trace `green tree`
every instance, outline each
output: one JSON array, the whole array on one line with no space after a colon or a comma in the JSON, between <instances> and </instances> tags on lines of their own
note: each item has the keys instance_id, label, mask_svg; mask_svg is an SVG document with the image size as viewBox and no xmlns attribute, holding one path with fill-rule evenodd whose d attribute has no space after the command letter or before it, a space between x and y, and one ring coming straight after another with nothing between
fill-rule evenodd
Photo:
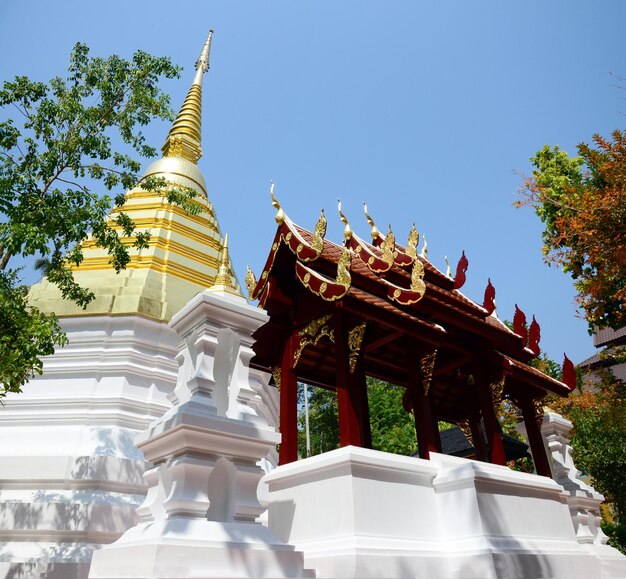
<instances>
[{"instance_id":1,"label":"green tree","mask_svg":"<svg viewBox=\"0 0 626 579\"><path fill-rule=\"evenodd\" d=\"M78 42L71 53L67 78L55 77L47 83L35 82L22 75L4 83L0 91L0 105L6 112L0 126L0 316L0 398L8 392L19 392L24 382L42 368L41 357L53 352L55 345L63 345L65 338L54 315L42 313L27 303L26 290L20 276L25 258L37 259L48 279L59 287L63 296L84 307L94 298L93 294L74 281L71 268L80 264L83 258L80 245L90 234L99 246L107 250L113 268L119 272L129 261L129 247L146 247L149 237L148 232L137 232L131 219L123 211L107 219L112 204L123 206L124 193L111 198L102 191L125 190L136 186L140 165L134 156L149 157L156 155L155 149L147 144L140 128L156 118L173 119L168 96L158 86L160 79L178 77L179 70L168 58L156 57L138 50L129 61L114 55L107 58L90 57L88 47ZM166 189L166 198L196 212L193 191L170 187L162 178L142 181L142 187L149 190ZM9 118L9 111L16 113L16 120ZM95 183L101 191L91 191Z\"/></svg>"},{"instance_id":2,"label":"green tree","mask_svg":"<svg viewBox=\"0 0 626 579\"><path fill-rule=\"evenodd\" d=\"M594 134L592 146L582 143L578 147L578 156L572 157L557 147L544 146L531 160L534 166L533 176L524 183L523 196L517 205L530 204L545 225L543 235L545 260L563 267L563 271L573 276L578 300L592 333L596 328L609 327L616 329L626 325L626 132L616 130L610 140Z\"/></svg>"},{"instance_id":3,"label":"green tree","mask_svg":"<svg viewBox=\"0 0 626 579\"><path fill-rule=\"evenodd\" d=\"M402 405L402 396L405 389L373 378L368 378L368 399L373 449L407 455L412 454L417 448L414 416L406 412ZM309 387L309 426L312 454L316 455L339 447L339 434L336 393L332 391ZM299 453L302 457L306 456L305 426L303 388L299 390L300 399L299 410Z\"/></svg>"},{"instance_id":4,"label":"green tree","mask_svg":"<svg viewBox=\"0 0 626 579\"><path fill-rule=\"evenodd\" d=\"M370 418L372 433L372 445L374 449L397 454L409 455L417 451L417 444L414 415L405 411L402 404L402 399L405 389L376 379L368 379L368 391Z\"/></svg>"}]
</instances>

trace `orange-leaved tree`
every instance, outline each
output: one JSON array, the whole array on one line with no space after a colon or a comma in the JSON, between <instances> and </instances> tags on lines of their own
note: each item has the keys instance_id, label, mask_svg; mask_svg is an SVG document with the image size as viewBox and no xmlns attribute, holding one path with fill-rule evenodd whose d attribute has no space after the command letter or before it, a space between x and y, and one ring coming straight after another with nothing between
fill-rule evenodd
<instances>
[{"instance_id":1,"label":"orange-leaved tree","mask_svg":"<svg viewBox=\"0 0 626 579\"><path fill-rule=\"evenodd\" d=\"M534 166L533 175L524 182L522 197L516 205L531 205L544 223L544 255L547 262L557 264L573 277L578 296L577 300L592 331L597 328L608 327L615 329L626 325L626 131L615 130L609 140L597 134L593 138L593 145L578 144L578 156L572 157L557 147L544 146L531 160Z\"/></svg>"}]
</instances>

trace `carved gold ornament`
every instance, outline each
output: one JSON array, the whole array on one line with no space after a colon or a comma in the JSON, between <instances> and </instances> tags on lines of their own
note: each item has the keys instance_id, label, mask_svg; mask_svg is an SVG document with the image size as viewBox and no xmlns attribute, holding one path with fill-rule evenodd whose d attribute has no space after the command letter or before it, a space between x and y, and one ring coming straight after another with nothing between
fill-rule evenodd
<instances>
[{"instance_id":1,"label":"carved gold ornament","mask_svg":"<svg viewBox=\"0 0 626 579\"><path fill-rule=\"evenodd\" d=\"M277 366L276 366L271 369L275 384L278 391L280 392L281 378L281 368Z\"/></svg>"},{"instance_id":2,"label":"carved gold ornament","mask_svg":"<svg viewBox=\"0 0 626 579\"><path fill-rule=\"evenodd\" d=\"M295 351L292 366L294 369L298 363L304 348L309 345L316 345L322 337L327 336L334 344L334 331L326 324L332 316L332 313L318 318L314 319L298 332L299 342L298 349Z\"/></svg>"},{"instance_id":3,"label":"carved gold ornament","mask_svg":"<svg viewBox=\"0 0 626 579\"><path fill-rule=\"evenodd\" d=\"M351 277L350 273L351 261L351 253L348 248L344 247L343 252L338 262L337 275L336 282L344 287L349 288L351 284Z\"/></svg>"},{"instance_id":4,"label":"carved gold ornament","mask_svg":"<svg viewBox=\"0 0 626 579\"><path fill-rule=\"evenodd\" d=\"M248 293L249 300L253 300L253 292L257 285L257 280L253 272L249 266L247 266L246 269L245 282Z\"/></svg>"},{"instance_id":5,"label":"carved gold ornament","mask_svg":"<svg viewBox=\"0 0 626 579\"><path fill-rule=\"evenodd\" d=\"M395 247L395 236L392 231L390 225L387 234L380 246L382 253L382 257L385 262L391 265L394 261L394 259L397 254Z\"/></svg>"},{"instance_id":6,"label":"carved gold ornament","mask_svg":"<svg viewBox=\"0 0 626 579\"><path fill-rule=\"evenodd\" d=\"M457 424L465 436L468 441L473 445L473 438L469 420L467 419L463 419L465 420L458 421Z\"/></svg>"},{"instance_id":7,"label":"carved gold ornament","mask_svg":"<svg viewBox=\"0 0 626 579\"><path fill-rule=\"evenodd\" d=\"M419 293L424 295L426 290L426 285L423 279L424 277L424 266L420 259L416 258L413 264L411 275L411 291Z\"/></svg>"},{"instance_id":8,"label":"carved gold ornament","mask_svg":"<svg viewBox=\"0 0 626 579\"><path fill-rule=\"evenodd\" d=\"M430 387L436 358L437 351L436 349L431 352L423 356L420 360L420 368L422 380L422 385L424 393L424 396L428 396L429 391Z\"/></svg>"},{"instance_id":9,"label":"carved gold ornament","mask_svg":"<svg viewBox=\"0 0 626 579\"><path fill-rule=\"evenodd\" d=\"M415 259L417 256L417 248L419 241L419 234L414 224L413 223L409 233L406 249L406 254L410 256L411 258Z\"/></svg>"},{"instance_id":10,"label":"carved gold ornament","mask_svg":"<svg viewBox=\"0 0 626 579\"><path fill-rule=\"evenodd\" d=\"M354 373L365 332L366 324L367 323L364 322L354 327L348 334L349 362L350 374Z\"/></svg>"},{"instance_id":11,"label":"carved gold ornament","mask_svg":"<svg viewBox=\"0 0 626 579\"><path fill-rule=\"evenodd\" d=\"M505 377L503 377L496 381L489 384L491 395L492 402L494 409L497 415L497 410L503 399L503 394L505 382Z\"/></svg>"},{"instance_id":12,"label":"carved gold ornament","mask_svg":"<svg viewBox=\"0 0 626 579\"><path fill-rule=\"evenodd\" d=\"M324 214L324 210L322 209L319 217L314 229L314 237L311 246L316 252L321 253L323 246L323 241L326 233L327 227L327 221Z\"/></svg>"},{"instance_id":13,"label":"carved gold ornament","mask_svg":"<svg viewBox=\"0 0 626 579\"><path fill-rule=\"evenodd\" d=\"M533 404L535 415L537 425L540 431L543 423L544 413L544 408L543 399L533 399Z\"/></svg>"}]
</instances>

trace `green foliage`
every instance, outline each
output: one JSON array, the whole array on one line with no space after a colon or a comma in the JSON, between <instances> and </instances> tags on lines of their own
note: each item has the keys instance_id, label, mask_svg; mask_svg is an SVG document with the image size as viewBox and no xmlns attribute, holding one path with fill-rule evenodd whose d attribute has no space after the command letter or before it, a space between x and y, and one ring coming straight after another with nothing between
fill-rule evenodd
<instances>
[{"instance_id":1,"label":"green foliage","mask_svg":"<svg viewBox=\"0 0 626 579\"><path fill-rule=\"evenodd\" d=\"M42 369L41 356L53 353L55 344L62 345L66 343L66 339L60 328L54 315L47 315L28 305L27 300L28 287L17 284L15 272L0 272L0 326L2 330L0 337L0 400L8 392L19 392L22 384L35 373L41 374Z\"/></svg>"},{"instance_id":2,"label":"green foliage","mask_svg":"<svg viewBox=\"0 0 626 579\"><path fill-rule=\"evenodd\" d=\"M608 544L621 551L626 556L626 525L609 523L603 521L601 525L602 530L609 538Z\"/></svg>"},{"instance_id":3,"label":"green foliage","mask_svg":"<svg viewBox=\"0 0 626 579\"><path fill-rule=\"evenodd\" d=\"M416 451L417 445L413 415L405 412L402 406L402 395L405 389L368 377L368 395L373 449L399 454L409 455ZM339 447L339 432L336 393L324 389L309 387L309 417L311 448L313 456ZM305 426L303 388L299 389L299 456L306 457Z\"/></svg>"},{"instance_id":4,"label":"green foliage","mask_svg":"<svg viewBox=\"0 0 626 579\"><path fill-rule=\"evenodd\" d=\"M308 387L309 417L309 429L311 444L311 454L315 455L339 448L339 432L336 396L335 392L320 388ZM304 403L304 388L300 383L299 388L298 442L299 454L302 458L307 456L306 449Z\"/></svg>"},{"instance_id":5,"label":"green foliage","mask_svg":"<svg viewBox=\"0 0 626 579\"><path fill-rule=\"evenodd\" d=\"M609 400L601 400L588 407L572 406L570 415L575 427L572 442L574 460L577 466L591 477L595 488L604 495L606 499L613 502L617 525L626 525L626 459L626 400L613 398Z\"/></svg>"},{"instance_id":6,"label":"green foliage","mask_svg":"<svg viewBox=\"0 0 626 579\"><path fill-rule=\"evenodd\" d=\"M49 281L56 284L64 297L84 307L94 298L93 294L75 282L71 268L80 264L83 258L80 244L91 234L97 245L108 252L112 267L118 272L128 264L130 247L146 248L150 233L136 231L134 222L122 211L107 219L111 205L122 206L125 195L108 196L100 193L117 189L128 190L137 184L140 164L134 156L149 157L157 153L147 142L140 129L155 118L173 119L169 98L158 86L160 78L177 78L179 69L167 58L155 57L139 50L129 62L115 55L107 58L90 57L87 45L77 43L71 54L67 78L55 77L46 84L21 76L4 83L0 91L0 108L16 113L16 118L0 121L0 271L2 275L2 300L9 313L2 316L0 360L5 391L17 391L27 378L41 368L40 357L52 352L54 344L63 344L62 334L53 316L46 316L27 305L19 269L13 265L14 260L33 256ZM196 193L151 180L141 186L151 190L167 187L167 198L197 212L191 200ZM12 336L28 336L29 332L35 332L21 361L14 356ZM94 183L99 191L90 190Z\"/></svg>"},{"instance_id":7,"label":"green foliage","mask_svg":"<svg viewBox=\"0 0 626 579\"><path fill-rule=\"evenodd\" d=\"M372 434L372 445L374 449L397 454L408 455L414 453L417 449L415 422L412 414L406 412L402 405L402 399L405 389L376 379L368 379L368 391L370 418Z\"/></svg>"}]
</instances>

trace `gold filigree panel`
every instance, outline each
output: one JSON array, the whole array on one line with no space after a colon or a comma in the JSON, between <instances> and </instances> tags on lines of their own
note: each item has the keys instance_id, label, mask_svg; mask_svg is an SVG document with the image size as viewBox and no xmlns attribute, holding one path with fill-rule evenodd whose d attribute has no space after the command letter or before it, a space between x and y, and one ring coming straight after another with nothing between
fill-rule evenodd
<instances>
[{"instance_id":1,"label":"gold filigree panel","mask_svg":"<svg viewBox=\"0 0 626 579\"><path fill-rule=\"evenodd\" d=\"M349 331L348 336L349 362L350 373L354 373L364 336L365 332L366 324L365 321Z\"/></svg>"},{"instance_id":2,"label":"gold filigree panel","mask_svg":"<svg viewBox=\"0 0 626 579\"><path fill-rule=\"evenodd\" d=\"M428 396L432 379L437 351L436 349L431 352L423 356L420 360L420 367L423 391L424 392L424 396Z\"/></svg>"},{"instance_id":3,"label":"gold filigree panel","mask_svg":"<svg viewBox=\"0 0 626 579\"><path fill-rule=\"evenodd\" d=\"M292 366L294 369L298 363L304 348L310 345L316 345L322 337L327 336L334 344L335 338L333 329L329 327L327 323L333 315L329 314L318 318L314 319L297 333L299 340L298 348L295 350Z\"/></svg>"}]
</instances>

